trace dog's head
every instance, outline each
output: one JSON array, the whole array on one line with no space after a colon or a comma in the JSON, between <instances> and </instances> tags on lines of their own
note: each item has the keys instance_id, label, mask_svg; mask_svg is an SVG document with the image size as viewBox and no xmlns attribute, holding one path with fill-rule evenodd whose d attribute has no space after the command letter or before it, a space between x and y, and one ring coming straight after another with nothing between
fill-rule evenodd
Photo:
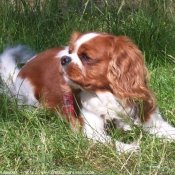
<instances>
[{"instance_id":1,"label":"dog's head","mask_svg":"<svg viewBox=\"0 0 175 175\"><path fill-rule=\"evenodd\" d=\"M136 99L148 100L150 96L151 91L147 88L148 76L148 72L144 62L143 56L141 52L137 47L128 37L124 36L116 36L108 34L95 32L87 33L83 33L75 32L72 36L70 41L69 48L69 54L65 55L61 58L61 63L63 67L66 81L74 88L79 88L84 90L99 91L110 91L118 97L128 102L132 102Z\"/></svg>"}]
</instances>

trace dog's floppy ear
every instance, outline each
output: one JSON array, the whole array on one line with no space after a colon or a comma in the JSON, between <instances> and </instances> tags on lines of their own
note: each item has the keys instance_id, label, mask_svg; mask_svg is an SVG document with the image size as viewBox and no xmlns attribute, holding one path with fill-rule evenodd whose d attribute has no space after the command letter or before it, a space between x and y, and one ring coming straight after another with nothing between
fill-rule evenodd
<instances>
[{"instance_id":1,"label":"dog's floppy ear","mask_svg":"<svg viewBox=\"0 0 175 175\"><path fill-rule=\"evenodd\" d=\"M122 99L125 103L130 105L136 103L136 101L142 101L144 106L144 114L146 115L144 118L153 110L155 109L155 101L154 96L152 92L148 87L147 85L148 81L148 71L144 63L144 60L141 51L133 43L128 37L124 36L119 36L121 37L116 37L113 42L113 48L111 51L110 56L111 54L111 59L109 63L107 76L110 83L110 86L114 94L118 97Z\"/></svg>"}]
</instances>

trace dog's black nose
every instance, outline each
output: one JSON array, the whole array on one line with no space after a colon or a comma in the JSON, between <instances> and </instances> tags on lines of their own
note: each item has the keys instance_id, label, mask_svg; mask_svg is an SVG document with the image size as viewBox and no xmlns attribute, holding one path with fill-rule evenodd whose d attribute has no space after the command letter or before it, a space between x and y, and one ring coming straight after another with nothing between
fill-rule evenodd
<instances>
[{"instance_id":1,"label":"dog's black nose","mask_svg":"<svg viewBox=\"0 0 175 175\"><path fill-rule=\"evenodd\" d=\"M61 65L64 66L71 62L71 58L67 56L63 56L62 58L61 56Z\"/></svg>"}]
</instances>

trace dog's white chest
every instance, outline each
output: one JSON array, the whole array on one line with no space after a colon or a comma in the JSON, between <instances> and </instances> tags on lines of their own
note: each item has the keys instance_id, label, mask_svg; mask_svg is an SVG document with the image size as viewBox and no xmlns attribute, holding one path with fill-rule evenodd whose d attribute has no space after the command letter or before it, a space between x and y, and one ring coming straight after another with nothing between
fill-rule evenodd
<instances>
[{"instance_id":1,"label":"dog's white chest","mask_svg":"<svg viewBox=\"0 0 175 175\"><path fill-rule=\"evenodd\" d=\"M106 120L107 119L115 119L113 118L120 120L126 119L137 118L135 115L135 110L131 108L125 108L121 100L117 98L110 92L100 92L96 93L91 91L82 91L80 95L81 101L82 104L85 109L99 116L104 116Z\"/></svg>"}]
</instances>

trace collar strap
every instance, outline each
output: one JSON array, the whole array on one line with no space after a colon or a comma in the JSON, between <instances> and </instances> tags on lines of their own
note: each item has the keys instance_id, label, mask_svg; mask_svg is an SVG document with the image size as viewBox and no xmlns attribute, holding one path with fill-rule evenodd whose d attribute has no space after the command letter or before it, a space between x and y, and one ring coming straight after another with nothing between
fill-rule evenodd
<instances>
[{"instance_id":1,"label":"collar strap","mask_svg":"<svg viewBox=\"0 0 175 175\"><path fill-rule=\"evenodd\" d=\"M75 114L74 107L73 96L71 95L64 94L63 97L64 103L63 107L63 111L65 115L70 117L71 116L77 116Z\"/></svg>"}]
</instances>

